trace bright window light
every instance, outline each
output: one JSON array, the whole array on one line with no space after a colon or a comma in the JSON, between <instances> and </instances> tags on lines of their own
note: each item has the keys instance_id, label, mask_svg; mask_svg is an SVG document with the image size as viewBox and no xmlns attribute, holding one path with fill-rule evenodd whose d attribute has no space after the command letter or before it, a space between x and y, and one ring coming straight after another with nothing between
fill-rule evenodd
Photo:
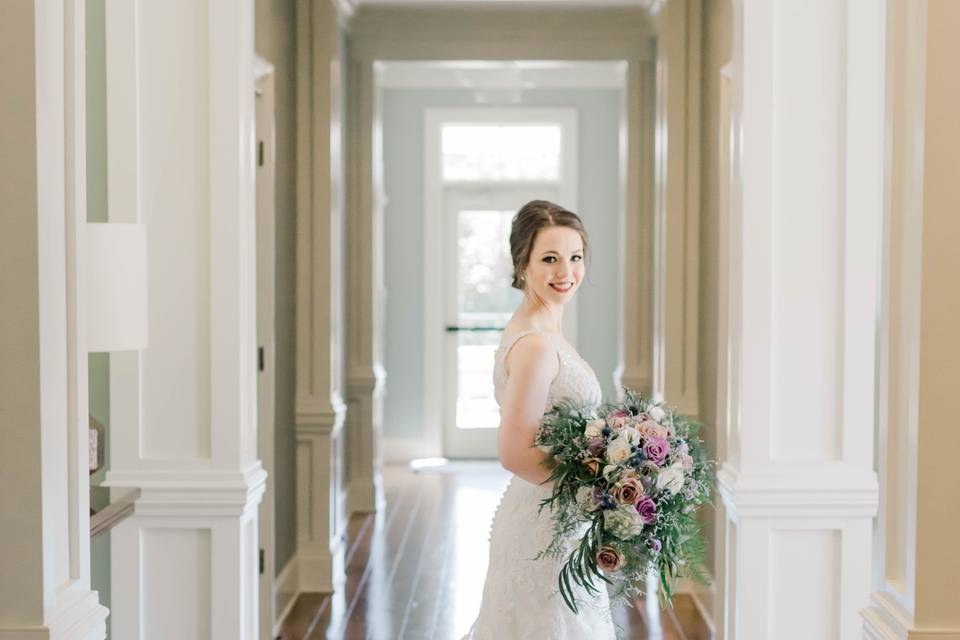
<instances>
[{"instance_id":1,"label":"bright window light","mask_svg":"<svg viewBox=\"0 0 960 640\"><path fill-rule=\"evenodd\" d=\"M556 181L560 178L561 128L555 124L447 124L442 129L443 180L448 181L521 181L527 180Z\"/></svg>"}]
</instances>

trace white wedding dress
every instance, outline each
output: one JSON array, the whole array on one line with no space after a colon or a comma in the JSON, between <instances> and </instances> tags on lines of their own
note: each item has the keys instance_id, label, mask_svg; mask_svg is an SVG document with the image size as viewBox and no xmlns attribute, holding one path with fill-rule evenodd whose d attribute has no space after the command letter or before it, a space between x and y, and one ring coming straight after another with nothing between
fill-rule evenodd
<instances>
[{"instance_id":1,"label":"white wedding dress","mask_svg":"<svg viewBox=\"0 0 960 640\"><path fill-rule=\"evenodd\" d=\"M564 560L547 556L532 560L552 539L552 518L547 508L538 516L539 501L551 494L547 489L513 475L496 510L491 527L489 561L479 614L464 640L607 640L616 638L605 582L594 580L601 594L592 596L575 584L579 613L575 614L568 608L559 592L558 575ZM581 402L601 402L601 388L594 372L576 353L553 339L561 368L550 386L546 408L562 398L571 398ZM507 353L517 340L536 331L524 331L509 338L496 350L493 376L496 402L500 404L506 380L503 363Z\"/></svg>"}]
</instances>

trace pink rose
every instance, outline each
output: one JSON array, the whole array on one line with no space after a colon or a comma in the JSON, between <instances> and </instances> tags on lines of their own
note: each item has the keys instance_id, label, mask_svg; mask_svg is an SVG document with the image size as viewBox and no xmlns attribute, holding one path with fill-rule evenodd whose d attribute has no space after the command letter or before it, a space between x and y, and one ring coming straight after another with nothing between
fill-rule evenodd
<instances>
[{"instance_id":1,"label":"pink rose","mask_svg":"<svg viewBox=\"0 0 960 640\"><path fill-rule=\"evenodd\" d=\"M610 492L616 500L623 504L635 504L644 493L644 488L640 481L634 478L626 478L617 483Z\"/></svg>"},{"instance_id":2,"label":"pink rose","mask_svg":"<svg viewBox=\"0 0 960 640\"><path fill-rule=\"evenodd\" d=\"M624 563L624 556L615 547L609 546L604 546L597 551L596 558L597 564L599 568L605 571L617 571Z\"/></svg>"},{"instance_id":3,"label":"pink rose","mask_svg":"<svg viewBox=\"0 0 960 640\"><path fill-rule=\"evenodd\" d=\"M608 427L618 431L624 428L630 422L630 416L625 410L616 410L608 415L606 419Z\"/></svg>"},{"instance_id":4,"label":"pink rose","mask_svg":"<svg viewBox=\"0 0 960 640\"><path fill-rule=\"evenodd\" d=\"M662 427L657 423L648 419L639 423L636 428L640 435L646 438L657 435L657 431Z\"/></svg>"}]
</instances>

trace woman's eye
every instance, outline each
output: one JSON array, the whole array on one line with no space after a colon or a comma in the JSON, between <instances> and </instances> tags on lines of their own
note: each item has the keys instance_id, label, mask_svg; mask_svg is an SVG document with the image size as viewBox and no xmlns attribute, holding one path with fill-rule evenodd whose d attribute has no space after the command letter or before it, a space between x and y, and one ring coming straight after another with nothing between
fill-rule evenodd
<instances>
[{"instance_id":1,"label":"woman's eye","mask_svg":"<svg viewBox=\"0 0 960 640\"><path fill-rule=\"evenodd\" d=\"M576 255L571 259L576 260L582 260L582 256Z\"/></svg>"}]
</instances>

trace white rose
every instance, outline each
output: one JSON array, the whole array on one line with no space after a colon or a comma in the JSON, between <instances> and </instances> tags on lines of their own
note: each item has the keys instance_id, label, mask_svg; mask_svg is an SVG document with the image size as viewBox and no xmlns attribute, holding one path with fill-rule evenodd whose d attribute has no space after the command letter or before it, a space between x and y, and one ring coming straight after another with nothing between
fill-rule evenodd
<instances>
[{"instance_id":1,"label":"white rose","mask_svg":"<svg viewBox=\"0 0 960 640\"><path fill-rule=\"evenodd\" d=\"M655 406L650 408L647 412L648 416L658 423L662 423L663 419L667 416L665 412L660 406Z\"/></svg>"},{"instance_id":2,"label":"white rose","mask_svg":"<svg viewBox=\"0 0 960 640\"><path fill-rule=\"evenodd\" d=\"M616 509L608 509L603 512L604 520L604 528L618 538L626 540L642 532L644 525L639 515L633 505L626 504L618 506Z\"/></svg>"},{"instance_id":3,"label":"white rose","mask_svg":"<svg viewBox=\"0 0 960 640\"><path fill-rule=\"evenodd\" d=\"M604 419L598 419L589 421L584 432L584 436L588 437L597 437L602 436L602 429L606 424Z\"/></svg>"},{"instance_id":4,"label":"white rose","mask_svg":"<svg viewBox=\"0 0 960 640\"><path fill-rule=\"evenodd\" d=\"M606 456L608 461L613 464L621 464L629 458L632 452L630 443L624 437L615 437L608 445L606 451Z\"/></svg>"},{"instance_id":5,"label":"white rose","mask_svg":"<svg viewBox=\"0 0 960 640\"><path fill-rule=\"evenodd\" d=\"M608 464L603 467L602 474L607 481L612 481L614 476L617 475L621 468L619 465L613 464Z\"/></svg>"},{"instance_id":6,"label":"white rose","mask_svg":"<svg viewBox=\"0 0 960 640\"><path fill-rule=\"evenodd\" d=\"M658 489L665 489L673 496L682 489L684 478L683 470L680 465L675 463L660 472L657 478L656 485Z\"/></svg>"},{"instance_id":7,"label":"white rose","mask_svg":"<svg viewBox=\"0 0 960 640\"><path fill-rule=\"evenodd\" d=\"M595 511L598 507L598 506L593 498L593 488L589 486L582 486L577 490L576 499L577 504L583 512L588 513Z\"/></svg>"},{"instance_id":8,"label":"white rose","mask_svg":"<svg viewBox=\"0 0 960 640\"><path fill-rule=\"evenodd\" d=\"M622 437L626 438L629 443L635 445L639 443L642 437L641 433L636 428L632 427L626 427L621 433Z\"/></svg>"}]
</instances>

